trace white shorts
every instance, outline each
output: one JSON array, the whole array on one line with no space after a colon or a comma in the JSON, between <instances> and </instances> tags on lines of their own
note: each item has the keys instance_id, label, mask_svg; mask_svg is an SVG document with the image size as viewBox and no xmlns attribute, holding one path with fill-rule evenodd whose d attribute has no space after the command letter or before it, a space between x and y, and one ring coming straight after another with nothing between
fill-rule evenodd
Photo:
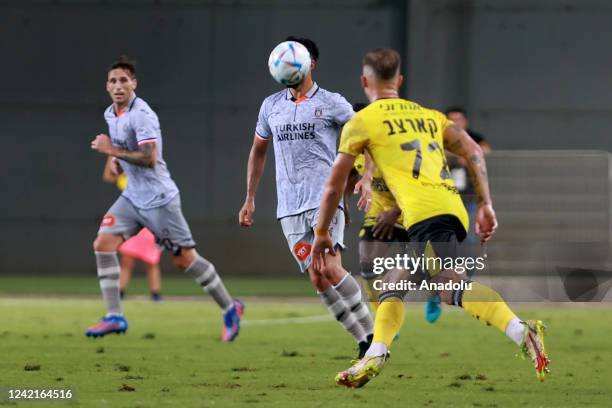
<instances>
[{"instance_id":1,"label":"white shorts","mask_svg":"<svg viewBox=\"0 0 612 408\"><path fill-rule=\"evenodd\" d=\"M290 249L299 266L302 273L308 269L312 262L311 252L314 239L314 230L316 226L320 209L316 208L299 214L282 218L280 220L283 232L287 240ZM329 231L334 246L345 247L343 242L345 223L344 211L338 207L330 224Z\"/></svg>"},{"instance_id":2,"label":"white shorts","mask_svg":"<svg viewBox=\"0 0 612 408\"><path fill-rule=\"evenodd\" d=\"M169 203L163 206L147 210L136 208L129 200L122 196L118 198L105 215L99 229L98 234L107 234L120 235L126 240L138 233L144 227L148 228L155 236L157 244L176 255L180 253L181 248L194 248L196 244L193 239L188 225L182 213L180 196L178 194Z\"/></svg>"}]
</instances>

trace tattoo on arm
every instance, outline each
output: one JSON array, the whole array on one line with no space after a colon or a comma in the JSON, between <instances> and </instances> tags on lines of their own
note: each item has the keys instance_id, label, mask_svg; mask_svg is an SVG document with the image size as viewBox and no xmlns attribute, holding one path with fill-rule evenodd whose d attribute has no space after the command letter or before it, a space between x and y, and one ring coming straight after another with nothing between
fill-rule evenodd
<instances>
[{"instance_id":1,"label":"tattoo on arm","mask_svg":"<svg viewBox=\"0 0 612 408\"><path fill-rule=\"evenodd\" d=\"M445 134L445 142L447 142L446 149L451 152L460 156L467 160L467 166L471 176L475 191L477 195L478 205L491 203L486 164L482 151L469 137L462 128L456 125L450 125Z\"/></svg>"},{"instance_id":2,"label":"tattoo on arm","mask_svg":"<svg viewBox=\"0 0 612 408\"><path fill-rule=\"evenodd\" d=\"M155 143L147 143L139 146L139 150L133 151L122 150L115 156L118 158L126 161L130 163L138 166L147 167L153 168L156 163L156 147Z\"/></svg>"}]
</instances>

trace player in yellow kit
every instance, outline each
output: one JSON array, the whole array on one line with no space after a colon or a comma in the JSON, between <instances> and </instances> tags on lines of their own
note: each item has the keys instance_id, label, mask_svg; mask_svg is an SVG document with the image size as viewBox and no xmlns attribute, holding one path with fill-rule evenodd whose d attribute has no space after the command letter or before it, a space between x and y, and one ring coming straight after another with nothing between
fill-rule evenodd
<instances>
[{"instance_id":1,"label":"player in yellow kit","mask_svg":"<svg viewBox=\"0 0 612 408\"><path fill-rule=\"evenodd\" d=\"M396 51L389 49L375 49L364 56L361 83L371 104L353 117L344 127L337 156L322 199L312 252L314 267L319 269L339 267L334 263L325 264L324 253L335 253L327 230L356 156L366 150L371 156L402 211L404 225L410 242L417 243L412 250L442 258L454 258L457 243L464 239L469 225L467 213L448 171L444 149L467 159L480 205L475 220L475 230L482 242L489 240L498 226L489 191L485 161L480 147L461 129L439 112L425 108L413 102L399 98L398 91L402 78L399 71L400 57ZM462 308L484 323L498 328L514 341L532 359L538 379L543 380L549 363L544 346L544 329L541 321L523 321L516 316L497 292L479 283L469 281L454 269L421 268L414 276L406 269L395 269L385 276L386 283L398 283L413 278L429 284L457 284L451 289L440 289L442 301ZM392 339L403 324L404 312L403 298L408 289L390 287L380 297L380 305L376 315L373 342L363 359L336 376L337 384L352 388L360 387L382 371Z\"/></svg>"},{"instance_id":2,"label":"player in yellow kit","mask_svg":"<svg viewBox=\"0 0 612 408\"><path fill-rule=\"evenodd\" d=\"M397 245L404 247L408 240L406 231L402 225L403 221L401 212L392 194L386 184L381 173L373 164L369 158L366 162L365 154L361 154L355 158L354 169L350 174L344 196L345 206L359 176L371 185L371 199L359 232L359 255L360 271L362 286L372 307L377 310L379 292L374 287L374 281L382 275L374 273L373 262L377 257L389 256L393 250L398 250ZM436 322L441 313L440 296L434 291L428 296L425 311L426 320L431 323ZM362 109L354 109L358 111Z\"/></svg>"}]
</instances>

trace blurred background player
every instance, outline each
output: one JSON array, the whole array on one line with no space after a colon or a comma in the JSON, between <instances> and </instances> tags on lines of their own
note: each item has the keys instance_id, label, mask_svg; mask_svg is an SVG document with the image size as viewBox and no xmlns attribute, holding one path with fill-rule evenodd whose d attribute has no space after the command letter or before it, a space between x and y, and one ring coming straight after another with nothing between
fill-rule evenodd
<instances>
[{"instance_id":1,"label":"blurred background player","mask_svg":"<svg viewBox=\"0 0 612 408\"><path fill-rule=\"evenodd\" d=\"M161 273L159 265L161 254L160 248L156 245L154 236L148 228L143 228L140 232L123 243L119 248L121 255L120 264L121 268L120 279L120 298L124 299L129 285L135 264L135 260L140 260L145 266L151 299L153 301L161 301ZM120 191L124 191L128 182L127 177L120 167L115 158L109 156L106 161L103 173L103 179L105 182L115 184Z\"/></svg>"},{"instance_id":2,"label":"blurred background player","mask_svg":"<svg viewBox=\"0 0 612 408\"><path fill-rule=\"evenodd\" d=\"M469 176L468 162L463 158L452 153L448 155L448 162L452 177L466 207L470 221L470 228L464 242L473 244L478 242L478 238L474 231L474 220L478 207L474 187ZM447 118L466 131L469 136L480 146L485 155L491 151L491 147L483 135L475 131L469 127L469 122L466 110L457 106L447 108L446 112Z\"/></svg>"},{"instance_id":3,"label":"blurred background player","mask_svg":"<svg viewBox=\"0 0 612 408\"><path fill-rule=\"evenodd\" d=\"M128 325L121 308L119 282L120 269L117 252L121 244L145 227L154 233L158 242L172 253L173 262L207 291L223 311L223 324L222 341L232 341L238 335L243 307L242 303L230 297L213 264L198 254L188 225L182 213L179 190L171 177L162 155L162 137L158 117L145 101L135 95L137 81L134 65L122 57L108 68L106 88L113 102L103 113L111 136L99 133L91 143L91 150L116 158L129 180L128 185L103 218L94 247L101 292L108 312L99 323L84 331L87 336L99 337L111 333L121 333L127 331Z\"/></svg>"},{"instance_id":4,"label":"blurred background player","mask_svg":"<svg viewBox=\"0 0 612 408\"><path fill-rule=\"evenodd\" d=\"M486 166L482 151L463 129L454 124L441 113L421 106L413 102L399 98L398 91L403 79L399 72L400 56L395 50L382 48L369 51L363 59L361 83L371 104L359 112L344 126L338 153L322 199L313 250L314 269L323 270L337 266L327 260L334 249L328 230L334 211L342 197L345 184L357 156L367 150L382 174L402 211L403 223L410 241L419 254L430 252L441 258L455 258L456 244L465 238L469 222L465 208L450 176L444 153L444 148L467 160L478 198L479 206L475 224L477 233L483 242L491 238L498 226L489 191ZM445 303L461 307L485 324L495 326L515 342L533 362L538 379L543 380L549 363L544 346L543 326L541 321L523 321L516 316L497 292L477 282L471 282L471 290L443 290L440 295ZM404 300L407 290L389 290L382 294L375 320L374 339L364 358L336 376L336 383L351 388L361 387L382 370L393 338L404 323ZM395 283L416 277L434 283L465 283L464 277L452 270L422 270L422 276L412 275L406 270L395 269L387 273L385 281Z\"/></svg>"},{"instance_id":5,"label":"blurred background player","mask_svg":"<svg viewBox=\"0 0 612 408\"><path fill-rule=\"evenodd\" d=\"M349 333L355 338L359 346L359 356L364 354L372 337L372 320L369 310L363 301L359 285L355 279L344 270L326 276L312 269L311 248L320 200L325 180L331 169L335 155L340 128L354 115L352 107L341 95L321 88L313 81L312 72L319 60L319 49L311 39L289 37L286 41L296 41L308 49L311 59L311 70L298 85L280 91L266 98L261 106L247 168L247 189L245 201L239 213L239 223L247 228L253 225L256 193L264 168L268 146L272 140L275 154L277 196L278 200L277 215L290 249L302 272L307 272L323 303ZM344 248L343 237L345 222L342 205L340 202L333 211L333 220L330 229L334 247ZM339 260L339 256L331 259Z\"/></svg>"},{"instance_id":6,"label":"blurred background player","mask_svg":"<svg viewBox=\"0 0 612 408\"><path fill-rule=\"evenodd\" d=\"M371 201L366 212L359 234L359 255L361 283L372 308L376 310L378 306L379 293L373 287L374 280L382 278L382 274L374 274L373 269L373 262L375 258L389 256L392 249L398 249L397 245L404 246L408 239L402 221L401 211L397 205L395 200L386 183L367 152L356 157L354 167L351 171L348 179L344 194L345 212L348 212L348 205L351 194L359 182L366 180L371 187ZM427 298L425 310L425 317L428 322L435 323L442 312L439 295L433 293ZM355 103L352 108L357 113L368 105L364 103Z\"/></svg>"}]
</instances>

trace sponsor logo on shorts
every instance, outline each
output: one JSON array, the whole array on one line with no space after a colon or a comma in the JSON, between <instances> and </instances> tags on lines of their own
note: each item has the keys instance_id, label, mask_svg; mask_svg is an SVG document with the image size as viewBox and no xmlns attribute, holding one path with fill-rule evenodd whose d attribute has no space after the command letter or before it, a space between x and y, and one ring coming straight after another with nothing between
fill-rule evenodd
<instances>
[{"instance_id":1,"label":"sponsor logo on shorts","mask_svg":"<svg viewBox=\"0 0 612 408\"><path fill-rule=\"evenodd\" d=\"M101 224L102 227L111 227L116 224L116 219L114 215L110 214L106 214L103 218Z\"/></svg>"},{"instance_id":2,"label":"sponsor logo on shorts","mask_svg":"<svg viewBox=\"0 0 612 408\"><path fill-rule=\"evenodd\" d=\"M307 259L311 252L312 246L312 245L306 242L298 242L294 247L293 252L296 257L299 261L303 262Z\"/></svg>"}]
</instances>

